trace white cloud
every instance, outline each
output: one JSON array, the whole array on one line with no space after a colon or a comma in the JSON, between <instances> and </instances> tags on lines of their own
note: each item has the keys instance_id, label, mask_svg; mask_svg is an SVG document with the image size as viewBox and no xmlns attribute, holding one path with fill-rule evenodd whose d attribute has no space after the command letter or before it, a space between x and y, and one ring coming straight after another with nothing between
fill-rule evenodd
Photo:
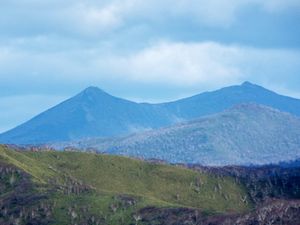
<instances>
[{"instance_id":1,"label":"white cloud","mask_svg":"<svg viewBox=\"0 0 300 225\"><path fill-rule=\"evenodd\" d=\"M291 50L250 48L237 45L225 45L213 42L187 43L163 41L152 45L143 49L121 55L117 52L112 52L108 55L102 48L88 49L78 49L62 52L48 52L42 53L16 49L0 48L0 65L2 69L0 73L0 83L13 85L16 80L27 85L34 81L36 85L71 83L99 83L103 81L118 82L123 81L144 84L155 84L182 87L195 87L200 85L212 88L249 80L260 83L286 83L295 89L294 83L300 70L300 52Z\"/></svg>"},{"instance_id":2,"label":"white cloud","mask_svg":"<svg viewBox=\"0 0 300 225\"><path fill-rule=\"evenodd\" d=\"M102 66L107 70L111 71L111 74L125 76L133 81L148 83L160 83L183 86L192 86L201 83L211 84L212 83L231 83L239 80L242 73L231 61L232 58L237 57L238 51L233 47L225 47L215 43L186 44L182 43L171 43L165 42L150 47L131 55L123 57L113 57L106 60L99 60L98 65Z\"/></svg>"},{"instance_id":3,"label":"white cloud","mask_svg":"<svg viewBox=\"0 0 300 225\"><path fill-rule=\"evenodd\" d=\"M0 14L1 21L9 21L2 24L6 28L9 23L9 29L17 29L21 27L27 27L28 32L33 31L43 33L47 28L50 33L65 33L78 34L86 36L98 36L104 33L126 26L130 26L130 23L136 24L143 23L155 24L163 21L172 23L174 18L184 18L199 24L208 26L227 27L232 25L238 19L240 11L250 6L261 8L267 13L279 12L291 9L300 8L300 0L267 0L263 1L259 0L212 0L208 1L202 0L124 0L82 1L78 0L72 1L52 1L48 0L42 1L30 0L24 1L12 1L1 3Z\"/></svg>"},{"instance_id":4,"label":"white cloud","mask_svg":"<svg viewBox=\"0 0 300 225\"><path fill-rule=\"evenodd\" d=\"M97 34L112 30L117 27L121 25L123 21L121 17L122 16L121 7L116 4L111 4L99 7L95 6L90 6L86 4L80 3L68 8L64 11L62 11L62 17L67 17L70 26L79 31L83 33L90 34Z\"/></svg>"},{"instance_id":5,"label":"white cloud","mask_svg":"<svg viewBox=\"0 0 300 225\"><path fill-rule=\"evenodd\" d=\"M104 14L108 14L112 20L116 19L120 23L131 18L133 18L137 21L145 19L151 22L156 21L171 20L175 17L179 17L188 18L200 24L210 26L219 26L223 27L229 26L235 22L239 14L240 10L250 6L255 6L264 10L268 13L279 12L290 9L300 8L300 1L296 0L288 0L284 1L280 0L267 0L263 1L259 0L212 0L208 1L204 0L153 0L149 1L141 0L115 0L108 3L103 9Z\"/></svg>"},{"instance_id":6,"label":"white cloud","mask_svg":"<svg viewBox=\"0 0 300 225\"><path fill-rule=\"evenodd\" d=\"M184 43L164 42L149 47L130 55L122 56L114 56L109 58L96 60L94 63L99 70L108 71L112 76L116 76L120 79L128 79L135 82L148 83L162 83L166 85L187 86L192 86L203 85L207 87L212 87L241 82L245 80L252 80L261 83L283 82L288 82L296 79L297 73L300 69L300 53L296 51L275 49L259 49L233 45L224 45L212 42L196 43Z\"/></svg>"},{"instance_id":7,"label":"white cloud","mask_svg":"<svg viewBox=\"0 0 300 225\"><path fill-rule=\"evenodd\" d=\"M134 18L138 21L144 19L154 21L170 20L170 17L184 17L189 18L200 24L211 26L230 26L236 20L239 15L240 10L247 8L245 7L255 6L264 10L268 13L279 12L291 9L300 8L300 0L288 0L284 1L280 0L267 0L263 1L259 0L212 0L208 1L204 0L153 0L149 1L141 0L113 0L103 9L114 9L110 15L119 18L119 20L125 20L129 18Z\"/></svg>"}]
</instances>

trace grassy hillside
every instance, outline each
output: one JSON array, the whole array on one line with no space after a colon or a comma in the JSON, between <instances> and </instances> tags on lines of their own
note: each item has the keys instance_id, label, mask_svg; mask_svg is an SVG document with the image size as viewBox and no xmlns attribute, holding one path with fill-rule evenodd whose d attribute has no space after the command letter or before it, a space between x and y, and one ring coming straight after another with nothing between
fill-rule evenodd
<instances>
[{"instance_id":1,"label":"grassy hillside","mask_svg":"<svg viewBox=\"0 0 300 225\"><path fill-rule=\"evenodd\" d=\"M248 210L251 206L245 198L247 194L243 187L235 184L232 178L226 177L221 178L175 166L152 164L128 158L88 153L68 152L19 152L0 146L0 164L2 173L1 180L3 185L0 189L1 200L7 211L12 213L11 218L18 219L14 212L21 211L23 216L29 209L35 212L30 211L29 215L37 215L37 212L45 212L44 219L48 218L50 224L68 224L72 223L89 224L136 224L142 224L137 212L145 207L172 208L176 207L197 208L206 213L243 212ZM19 203L9 204L11 195L28 201L25 208ZM16 192L18 188L23 189L22 193ZM37 224L42 224L39 220Z\"/></svg>"}]
</instances>

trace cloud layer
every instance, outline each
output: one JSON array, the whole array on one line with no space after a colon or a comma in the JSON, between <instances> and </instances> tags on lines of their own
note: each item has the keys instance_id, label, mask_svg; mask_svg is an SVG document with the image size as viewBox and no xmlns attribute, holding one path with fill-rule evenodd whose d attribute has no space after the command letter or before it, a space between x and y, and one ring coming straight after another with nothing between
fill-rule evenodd
<instances>
[{"instance_id":1,"label":"cloud layer","mask_svg":"<svg viewBox=\"0 0 300 225\"><path fill-rule=\"evenodd\" d=\"M248 8L252 8L263 11L267 14L274 14L283 13L291 10L299 12L300 4L298 0L267 0L263 1L257 0L213 0L209 1L199 0L166 0L162 1L156 0L149 1L139 0L83 1L78 0L72 1L54 1L46 0L41 2L32 0L22 1L9 1L1 3L0 14L0 27L6 30L6 34L17 35L27 34L32 35L51 33L62 35L74 35L90 37L99 37L99 35L106 35L116 29L144 24L156 25L161 23L168 24L173 21L175 22L179 19L187 20L200 25L216 27L228 27L234 24L240 17L242 11Z\"/></svg>"},{"instance_id":2,"label":"cloud layer","mask_svg":"<svg viewBox=\"0 0 300 225\"><path fill-rule=\"evenodd\" d=\"M300 68L300 52L293 50L271 49L263 49L234 45L225 45L213 42L186 43L178 42L163 41L133 52L120 54L106 54L102 48L87 49L79 49L62 52L36 52L6 48L1 48L0 59L0 66L5 73L0 72L0 78L2 89L10 85L14 86L17 79L19 84L25 87L32 86L43 87L48 84L75 85L92 82L99 84L106 81L115 82L130 82L139 85L159 84L167 86L173 86L178 88L204 86L208 88L213 88L249 80L264 84L272 82L282 84L287 80L297 81ZM290 85L292 90L294 85Z\"/></svg>"}]
</instances>

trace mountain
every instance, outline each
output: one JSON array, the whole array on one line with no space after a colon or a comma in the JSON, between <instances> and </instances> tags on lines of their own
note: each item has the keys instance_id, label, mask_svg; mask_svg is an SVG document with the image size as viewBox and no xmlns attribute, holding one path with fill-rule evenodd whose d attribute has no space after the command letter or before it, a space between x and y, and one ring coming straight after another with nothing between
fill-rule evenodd
<instances>
[{"instance_id":1,"label":"mountain","mask_svg":"<svg viewBox=\"0 0 300 225\"><path fill-rule=\"evenodd\" d=\"M209 115L214 113L221 112L226 109L230 108L235 105L243 103L255 103L268 106L277 109L281 111L288 112L296 116L300 116L300 100L298 99L280 95L274 92L264 88L260 86L246 81L240 85L233 86L227 87L211 92L207 92L187 98L172 102L163 104L168 110L176 114L176 116L180 118L191 119L197 118L201 116Z\"/></svg>"},{"instance_id":2,"label":"mountain","mask_svg":"<svg viewBox=\"0 0 300 225\"><path fill-rule=\"evenodd\" d=\"M252 102L265 105L300 116L300 100L284 96L282 96L257 85L246 82L243 84L224 88L211 92L207 92L187 98L172 102L159 104L137 103L112 96L95 87L89 87L77 95L42 113L25 123L0 135L0 143L31 144L76 140L84 138L99 137L111 137L125 135L142 131L154 129L174 124L180 121L185 121L220 112L237 104Z\"/></svg>"},{"instance_id":3,"label":"mountain","mask_svg":"<svg viewBox=\"0 0 300 225\"><path fill-rule=\"evenodd\" d=\"M0 136L0 142L5 143L25 144L32 143L42 143L54 141L71 140L87 137L104 136L102 137L121 135L147 129L160 127L172 123L170 115L162 109L150 104L139 104L112 96L106 93L100 89L95 87L89 87L79 94L44 112L25 123L1 135Z\"/></svg>"},{"instance_id":4,"label":"mountain","mask_svg":"<svg viewBox=\"0 0 300 225\"><path fill-rule=\"evenodd\" d=\"M91 147L96 149L114 154L118 154L144 158L148 159L153 158L175 163L196 163L206 165L240 165L277 163L281 161L289 161L300 157L300 118L284 112L262 105L248 103L237 105L223 112L187 122L156 130L140 133L117 139L93 139L79 142L76 146L83 148Z\"/></svg>"}]
</instances>

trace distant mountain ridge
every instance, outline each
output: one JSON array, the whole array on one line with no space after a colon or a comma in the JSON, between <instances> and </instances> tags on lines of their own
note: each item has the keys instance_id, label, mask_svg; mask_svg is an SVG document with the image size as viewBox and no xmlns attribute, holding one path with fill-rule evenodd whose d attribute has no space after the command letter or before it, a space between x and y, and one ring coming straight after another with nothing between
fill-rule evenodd
<instances>
[{"instance_id":1,"label":"distant mountain ridge","mask_svg":"<svg viewBox=\"0 0 300 225\"><path fill-rule=\"evenodd\" d=\"M281 161L290 161L300 157L300 118L263 105L253 104L240 104L223 112L168 127L132 135L127 137L107 140L103 139L92 139L72 144L73 146L81 148L94 148L105 152L148 159L154 158L174 163L188 163L214 166L235 165L249 165L253 164L258 165L277 163Z\"/></svg>"},{"instance_id":2,"label":"distant mountain ridge","mask_svg":"<svg viewBox=\"0 0 300 225\"><path fill-rule=\"evenodd\" d=\"M210 92L206 92L191 97L168 103L164 104L167 109L176 112L177 116L191 119L219 112L221 112L226 109L230 108L235 105L243 103L254 103L268 106L277 109L281 111L288 112L296 116L300 116L300 100L293 98L281 95L267 89L258 85L246 81L240 85L231 86L219 89L215 91Z\"/></svg>"},{"instance_id":3,"label":"distant mountain ridge","mask_svg":"<svg viewBox=\"0 0 300 225\"><path fill-rule=\"evenodd\" d=\"M98 88L94 87L89 87L77 95L38 115L27 122L15 128L4 133L0 134L0 143L19 144L35 144L76 140L84 138L103 137L112 137L126 135L137 132L154 129L175 124L181 121L186 121L200 117L220 112L233 106L242 103L247 103L251 102L268 106L299 116L300 116L300 100L280 95L254 84L245 81L242 85L231 86L212 92L207 92L187 98L167 103L155 104L137 103L112 96Z\"/></svg>"}]
</instances>

